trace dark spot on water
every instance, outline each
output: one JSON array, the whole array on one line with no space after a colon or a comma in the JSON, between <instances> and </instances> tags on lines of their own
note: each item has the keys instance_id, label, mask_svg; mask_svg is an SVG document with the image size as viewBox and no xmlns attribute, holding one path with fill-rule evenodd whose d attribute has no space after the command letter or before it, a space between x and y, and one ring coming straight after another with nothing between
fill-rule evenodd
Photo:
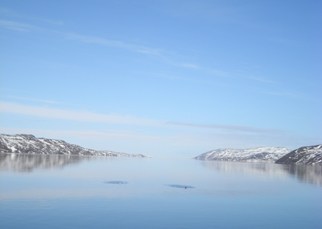
<instances>
[{"instance_id":1,"label":"dark spot on water","mask_svg":"<svg viewBox=\"0 0 322 229\"><path fill-rule=\"evenodd\" d=\"M116 185L128 184L128 182L127 181L123 181L116 180L112 181L106 181L103 183L110 184L118 184Z\"/></svg>"},{"instance_id":2,"label":"dark spot on water","mask_svg":"<svg viewBox=\"0 0 322 229\"><path fill-rule=\"evenodd\" d=\"M189 189L195 188L195 187L188 185L173 184L168 184L167 186L174 188Z\"/></svg>"}]
</instances>

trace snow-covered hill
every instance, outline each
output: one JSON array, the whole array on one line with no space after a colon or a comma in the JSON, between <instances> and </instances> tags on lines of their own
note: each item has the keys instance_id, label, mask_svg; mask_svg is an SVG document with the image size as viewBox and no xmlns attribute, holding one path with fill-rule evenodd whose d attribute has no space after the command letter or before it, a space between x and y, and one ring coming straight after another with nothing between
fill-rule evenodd
<instances>
[{"instance_id":1,"label":"snow-covered hill","mask_svg":"<svg viewBox=\"0 0 322 229\"><path fill-rule=\"evenodd\" d=\"M322 165L322 145L320 144L321 145L308 146L302 147L292 151L289 153L285 155L276 161L276 163L281 164L304 164L309 165L318 164Z\"/></svg>"},{"instance_id":2,"label":"snow-covered hill","mask_svg":"<svg viewBox=\"0 0 322 229\"><path fill-rule=\"evenodd\" d=\"M257 147L259 148L239 149L232 149L228 148L224 149L218 149L207 152L195 157L195 159L202 160L208 160L231 161L244 161L248 162L263 161L275 161L289 152L290 151L286 148L278 147Z\"/></svg>"},{"instance_id":3,"label":"snow-covered hill","mask_svg":"<svg viewBox=\"0 0 322 229\"><path fill-rule=\"evenodd\" d=\"M141 154L132 154L122 153L110 151L99 151L91 149L87 149L80 146L68 143L62 140L58 140L43 138L36 138L35 136L26 134L12 135L0 134L0 153L30 154L43 154L47 155L52 154L77 155L84 156L107 156L116 157L120 156L127 157L146 157Z\"/></svg>"}]
</instances>

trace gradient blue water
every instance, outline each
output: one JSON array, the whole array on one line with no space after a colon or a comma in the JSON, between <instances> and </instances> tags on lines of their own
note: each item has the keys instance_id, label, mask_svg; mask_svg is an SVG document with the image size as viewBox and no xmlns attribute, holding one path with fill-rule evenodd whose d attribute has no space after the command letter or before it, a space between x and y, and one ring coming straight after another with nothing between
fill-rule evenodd
<instances>
[{"instance_id":1,"label":"gradient blue water","mask_svg":"<svg viewBox=\"0 0 322 229\"><path fill-rule=\"evenodd\" d=\"M320 168L293 168L271 164L230 163L224 162L205 162L188 159L107 159L99 158L92 160L83 160L58 164L50 163L45 166L38 165L44 162L39 160L33 165L30 160L23 160L18 163L16 159L11 160L14 165L10 165L10 159L1 164L0 179L0 228L321 228L322 222L322 174Z\"/></svg>"}]
</instances>

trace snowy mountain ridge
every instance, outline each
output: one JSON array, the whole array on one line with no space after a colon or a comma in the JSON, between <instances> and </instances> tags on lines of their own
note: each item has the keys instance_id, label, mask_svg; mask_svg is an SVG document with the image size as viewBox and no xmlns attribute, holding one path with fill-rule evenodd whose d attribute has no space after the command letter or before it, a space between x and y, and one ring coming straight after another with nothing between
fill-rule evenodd
<instances>
[{"instance_id":1,"label":"snowy mountain ridge","mask_svg":"<svg viewBox=\"0 0 322 229\"><path fill-rule=\"evenodd\" d=\"M276 161L277 164L302 164L311 165L318 164L322 165L322 144L318 144L320 145L307 146L301 147L288 153Z\"/></svg>"},{"instance_id":2,"label":"snowy mountain ridge","mask_svg":"<svg viewBox=\"0 0 322 229\"><path fill-rule=\"evenodd\" d=\"M256 147L258 148L239 149L225 148L212 150L195 157L195 159L202 160L208 160L229 161L243 161L247 162L264 161L275 161L286 154L290 151L286 148L282 147Z\"/></svg>"},{"instance_id":3,"label":"snowy mountain ridge","mask_svg":"<svg viewBox=\"0 0 322 229\"><path fill-rule=\"evenodd\" d=\"M42 154L46 155L55 154L71 155L88 156L106 156L117 157L121 156L126 157L146 157L141 154L131 154L109 151L99 151L91 149L87 149L80 146L68 143L62 140L49 139L45 138L37 138L33 135L23 134L12 135L0 134L0 153L6 153L8 154L12 153L19 154Z\"/></svg>"}]
</instances>

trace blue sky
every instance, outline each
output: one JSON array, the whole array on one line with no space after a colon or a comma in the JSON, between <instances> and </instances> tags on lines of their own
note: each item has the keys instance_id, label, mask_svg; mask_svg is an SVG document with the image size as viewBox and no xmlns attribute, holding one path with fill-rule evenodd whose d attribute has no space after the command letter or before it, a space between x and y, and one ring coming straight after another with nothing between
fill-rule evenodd
<instances>
[{"instance_id":1,"label":"blue sky","mask_svg":"<svg viewBox=\"0 0 322 229\"><path fill-rule=\"evenodd\" d=\"M12 0L8 1L0 0L0 131L5 134L28 133L41 137L58 138L90 148L149 154L153 156L193 156L215 148L224 147L284 146L292 149L302 145L322 143L322 106L321 102L322 92L321 2L312 0L306 1L155 1L46 1L34 0L22 1Z\"/></svg>"}]
</instances>

